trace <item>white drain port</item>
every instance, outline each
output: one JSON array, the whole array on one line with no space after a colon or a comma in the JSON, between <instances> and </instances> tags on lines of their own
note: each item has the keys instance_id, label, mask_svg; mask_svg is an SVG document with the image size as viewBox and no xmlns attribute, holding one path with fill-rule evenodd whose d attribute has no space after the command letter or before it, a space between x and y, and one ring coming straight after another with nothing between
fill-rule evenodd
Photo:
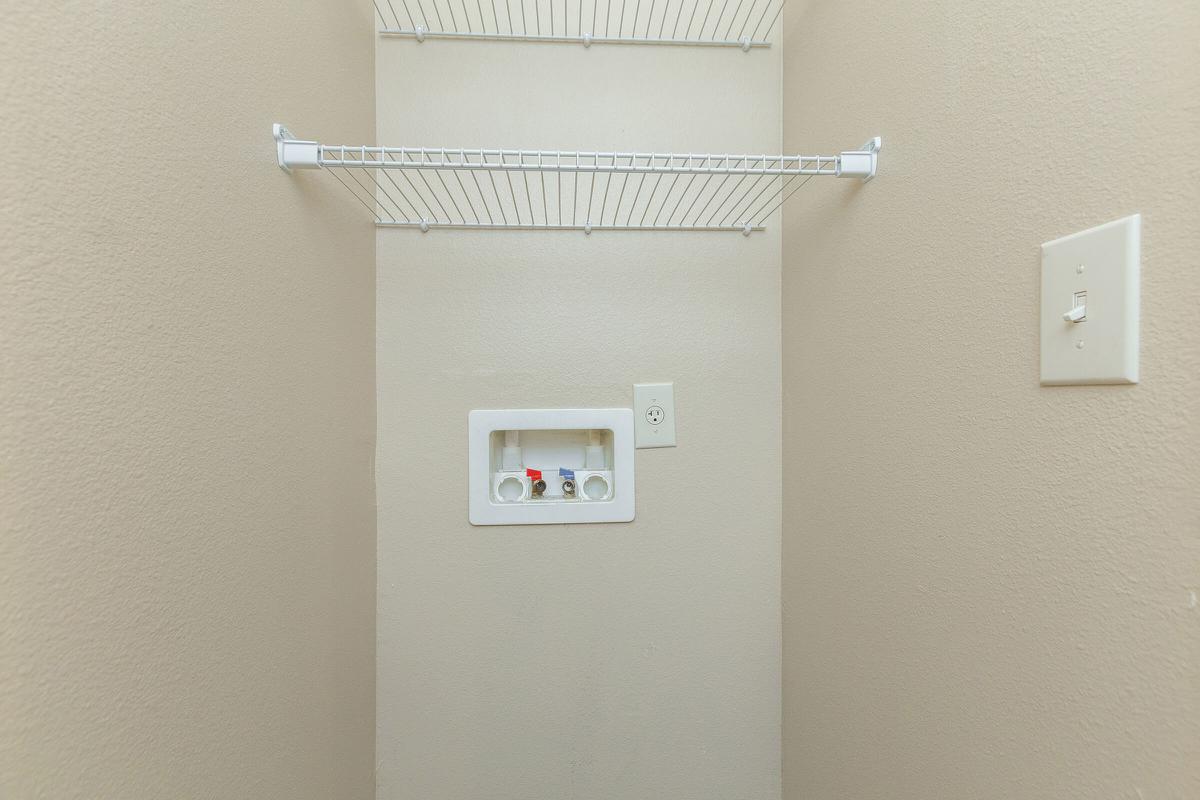
<instances>
[{"instance_id":1,"label":"white drain port","mask_svg":"<svg viewBox=\"0 0 1200 800\"><path fill-rule=\"evenodd\" d=\"M594 474L587 477L584 481L583 488L585 496L591 500L603 500L607 499L610 493L610 485L606 478L601 475Z\"/></svg>"}]
</instances>

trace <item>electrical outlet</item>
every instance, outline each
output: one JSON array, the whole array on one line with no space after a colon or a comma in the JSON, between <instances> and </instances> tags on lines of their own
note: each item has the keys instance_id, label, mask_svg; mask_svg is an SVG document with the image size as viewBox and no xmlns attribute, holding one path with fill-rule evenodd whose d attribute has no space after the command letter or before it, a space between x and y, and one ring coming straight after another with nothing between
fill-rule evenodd
<instances>
[{"instance_id":1,"label":"electrical outlet","mask_svg":"<svg viewBox=\"0 0 1200 800\"><path fill-rule=\"evenodd\" d=\"M634 384L635 447L640 448L673 447L676 443L673 383L657 383L653 384Z\"/></svg>"}]
</instances>

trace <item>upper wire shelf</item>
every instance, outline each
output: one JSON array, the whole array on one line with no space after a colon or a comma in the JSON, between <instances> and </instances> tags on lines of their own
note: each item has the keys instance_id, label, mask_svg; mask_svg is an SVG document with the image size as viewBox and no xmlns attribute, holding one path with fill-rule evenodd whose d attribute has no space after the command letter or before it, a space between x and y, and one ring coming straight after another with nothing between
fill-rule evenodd
<instances>
[{"instance_id":1,"label":"upper wire shelf","mask_svg":"<svg viewBox=\"0 0 1200 800\"><path fill-rule=\"evenodd\" d=\"M393 37L462 39L591 44L680 45L750 49L770 46L769 38L781 14L786 0L374 0L382 36Z\"/></svg>"},{"instance_id":2,"label":"upper wire shelf","mask_svg":"<svg viewBox=\"0 0 1200 800\"><path fill-rule=\"evenodd\" d=\"M857 150L828 155L683 154L325 145L295 138L283 125L274 125L278 163L282 169L325 169L373 213L377 225L388 227L551 230L728 231L746 233L764 229L764 223L789 197L816 177L873 178L882 141L876 137Z\"/></svg>"}]
</instances>

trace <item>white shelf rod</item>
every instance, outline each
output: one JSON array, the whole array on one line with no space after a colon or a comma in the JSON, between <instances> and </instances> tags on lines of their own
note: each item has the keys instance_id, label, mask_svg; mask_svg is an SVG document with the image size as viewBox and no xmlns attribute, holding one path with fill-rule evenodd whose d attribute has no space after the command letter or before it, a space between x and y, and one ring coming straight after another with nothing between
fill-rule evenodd
<instances>
[{"instance_id":1,"label":"white shelf rod","mask_svg":"<svg viewBox=\"0 0 1200 800\"><path fill-rule=\"evenodd\" d=\"M291 138L285 128L278 126L276 134L279 165L284 169L330 167L376 169L458 169L527 172L690 174L705 175L823 175L869 179L874 177L877 165L878 139L869 142L859 151L845 151L835 156L743 154L678 154L479 149L409 148L327 145Z\"/></svg>"},{"instance_id":2,"label":"white shelf rod","mask_svg":"<svg viewBox=\"0 0 1200 800\"><path fill-rule=\"evenodd\" d=\"M589 234L595 231L687 232L760 232L765 230L765 226L752 224L693 226L676 225L672 226L659 225L567 224L548 224L444 223L439 223L424 220L415 222L407 221L376 221L377 227L416 228L425 231L432 228L473 230L580 231Z\"/></svg>"},{"instance_id":3,"label":"white shelf rod","mask_svg":"<svg viewBox=\"0 0 1200 800\"><path fill-rule=\"evenodd\" d=\"M669 155L650 153L579 153L563 151L507 151L321 146L319 165L328 167L398 169L456 169L542 172L752 175L841 175L841 156L689 155ZM479 160L469 160L473 155L480 155ZM493 156L499 160L488 161Z\"/></svg>"},{"instance_id":4,"label":"white shelf rod","mask_svg":"<svg viewBox=\"0 0 1200 800\"><path fill-rule=\"evenodd\" d=\"M415 39L419 41L430 39L486 40L501 41L578 44L589 47L593 44L642 45L740 48L745 51L755 48L769 48L772 43L765 41L752 41L748 37L736 40L711 40L621 37L615 36L594 36L590 34L574 35L552 35L432 31L419 28L415 30L393 29L383 29L379 31L380 35L386 37Z\"/></svg>"}]
</instances>

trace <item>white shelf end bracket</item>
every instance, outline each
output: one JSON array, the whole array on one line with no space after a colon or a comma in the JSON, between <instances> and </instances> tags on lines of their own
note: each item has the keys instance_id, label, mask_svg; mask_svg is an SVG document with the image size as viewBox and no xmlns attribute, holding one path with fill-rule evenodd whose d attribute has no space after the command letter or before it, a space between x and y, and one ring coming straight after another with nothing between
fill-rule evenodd
<instances>
[{"instance_id":1,"label":"white shelf end bracket","mask_svg":"<svg viewBox=\"0 0 1200 800\"><path fill-rule=\"evenodd\" d=\"M866 143L857 151L845 151L840 154L838 177L859 177L865 182L870 181L876 174L878 159L878 154L882 146L881 137L875 137Z\"/></svg>"},{"instance_id":2,"label":"white shelf end bracket","mask_svg":"<svg viewBox=\"0 0 1200 800\"><path fill-rule=\"evenodd\" d=\"M293 168L306 169L320 168L320 147L318 142L312 141L298 140L283 124L275 123L273 127L273 136L276 142L278 166L289 174Z\"/></svg>"}]
</instances>

